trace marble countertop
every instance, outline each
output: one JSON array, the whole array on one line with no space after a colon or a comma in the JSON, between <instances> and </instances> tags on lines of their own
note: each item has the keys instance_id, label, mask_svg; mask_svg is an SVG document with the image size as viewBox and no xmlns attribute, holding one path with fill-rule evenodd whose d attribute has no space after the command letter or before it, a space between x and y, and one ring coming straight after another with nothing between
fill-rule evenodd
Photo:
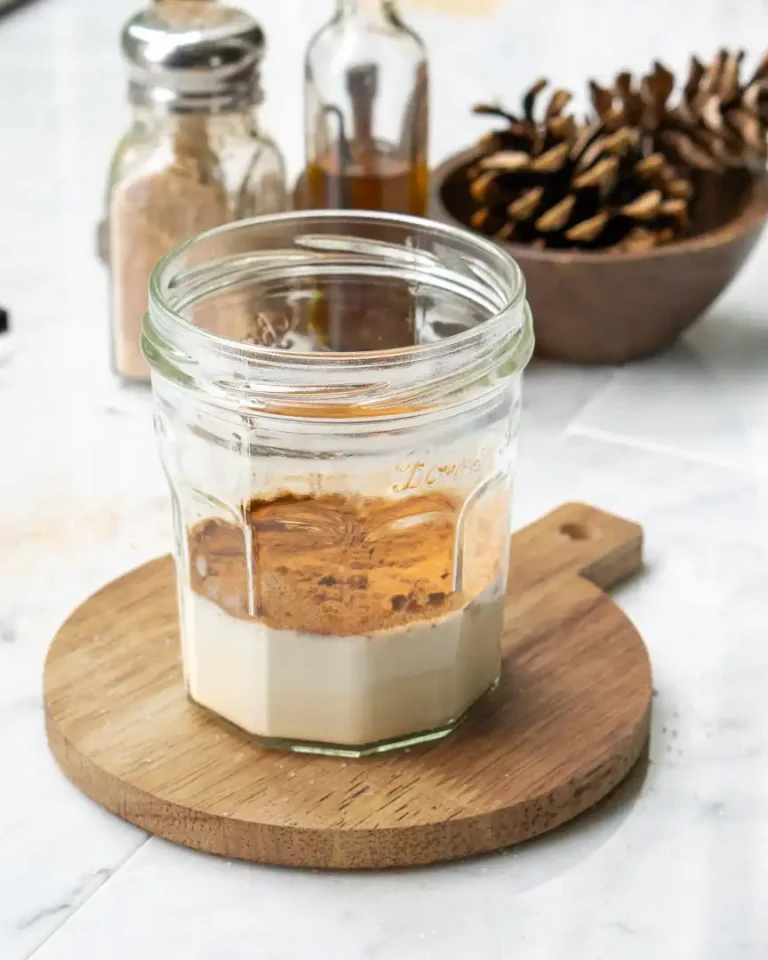
<instances>
[{"instance_id":1,"label":"marble countertop","mask_svg":"<svg viewBox=\"0 0 768 960\"><path fill-rule=\"evenodd\" d=\"M41 0L0 20L0 302L11 310L14 331L0 346L0 960L162 960L302 960L308 958L587 960L763 960L768 954L768 431L768 237L727 295L665 356L623 369L577 369L534 363L528 375L516 520L521 525L564 500L582 499L643 523L647 536L648 572L617 595L650 646L657 690L648 772L609 804L550 837L470 862L409 872L347 876L259 867L210 858L159 841L103 812L67 783L46 749L41 704L41 669L49 639L68 612L103 582L169 547L169 512L144 391L120 388L108 373L105 277L92 251L107 158L127 118L115 35L133 5L126 0ZM506 0L485 23L422 12L413 17L431 45L435 81L434 156L456 148L479 132L466 108L476 99L514 93L542 73L578 85L586 71L607 78L614 66L642 67L656 55L680 70L691 48L709 56L719 44L764 48L768 39L768 13L763 0L547 0ZM314 0L251 3L270 37L265 118L296 168L300 154L300 52L323 11Z\"/></svg>"}]
</instances>

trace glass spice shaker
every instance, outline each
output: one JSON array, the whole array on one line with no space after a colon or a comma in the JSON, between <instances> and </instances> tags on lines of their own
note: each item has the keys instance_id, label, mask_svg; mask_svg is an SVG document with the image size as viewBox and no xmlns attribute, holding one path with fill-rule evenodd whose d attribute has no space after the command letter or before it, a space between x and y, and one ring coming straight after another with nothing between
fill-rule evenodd
<instances>
[{"instance_id":1,"label":"glass spice shaker","mask_svg":"<svg viewBox=\"0 0 768 960\"><path fill-rule=\"evenodd\" d=\"M149 372L140 351L141 319L146 308L149 277L156 263L186 238L240 218L281 211L287 206L284 166L278 147L258 127L255 109L262 99L259 78L265 43L262 27L245 12L203 0L179 0L158 4L134 15L124 27L120 44L130 69L129 98L133 113L131 127L115 149L108 181L105 254L111 268L112 366L125 380L148 380Z\"/></svg>"},{"instance_id":2,"label":"glass spice shaker","mask_svg":"<svg viewBox=\"0 0 768 960\"><path fill-rule=\"evenodd\" d=\"M305 110L307 166L296 188L296 205L303 208L364 209L423 216L427 204L428 70L424 43L400 18L391 0L337 0L335 16L312 40L307 53L305 69Z\"/></svg>"}]
</instances>

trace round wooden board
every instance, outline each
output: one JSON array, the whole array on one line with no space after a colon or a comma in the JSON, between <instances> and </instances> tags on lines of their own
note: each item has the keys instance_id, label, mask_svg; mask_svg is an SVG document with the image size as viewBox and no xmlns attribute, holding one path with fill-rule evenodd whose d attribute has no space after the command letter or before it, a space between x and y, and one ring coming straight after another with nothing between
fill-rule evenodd
<instances>
[{"instance_id":1,"label":"round wooden board","mask_svg":"<svg viewBox=\"0 0 768 960\"><path fill-rule=\"evenodd\" d=\"M365 868L415 865L463 857L508 846L554 828L589 808L616 786L640 756L647 740L652 689L647 651L635 628L603 591L641 567L642 532L636 525L582 505L567 505L513 536L503 673L498 689L475 707L456 734L431 745L359 760L344 760L265 750L235 729L202 712L186 699L180 668L174 571L170 558L158 559L109 584L75 611L52 642L45 668L46 721L50 747L67 776L100 805L156 835L197 849L246 860L315 868Z\"/></svg>"}]
</instances>

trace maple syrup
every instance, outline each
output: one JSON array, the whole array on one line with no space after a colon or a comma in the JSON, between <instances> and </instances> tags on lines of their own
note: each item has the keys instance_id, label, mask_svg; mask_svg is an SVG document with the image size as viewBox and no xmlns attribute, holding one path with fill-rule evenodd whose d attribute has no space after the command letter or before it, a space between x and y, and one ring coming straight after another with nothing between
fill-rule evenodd
<instances>
[{"instance_id":1,"label":"maple syrup","mask_svg":"<svg viewBox=\"0 0 768 960\"><path fill-rule=\"evenodd\" d=\"M306 164L296 197L297 205L304 209L356 209L424 216L427 203L427 156L429 97L428 65L423 41L402 20L392 0L337 0L335 16L316 34L308 48L305 67L305 102Z\"/></svg>"},{"instance_id":2,"label":"maple syrup","mask_svg":"<svg viewBox=\"0 0 768 960\"><path fill-rule=\"evenodd\" d=\"M360 209L423 216L426 211L428 171L425 162L410 163L395 156L384 153L372 153L359 162L353 162L345 166L339 163L339 157L322 157L307 167L300 202L303 209Z\"/></svg>"}]
</instances>

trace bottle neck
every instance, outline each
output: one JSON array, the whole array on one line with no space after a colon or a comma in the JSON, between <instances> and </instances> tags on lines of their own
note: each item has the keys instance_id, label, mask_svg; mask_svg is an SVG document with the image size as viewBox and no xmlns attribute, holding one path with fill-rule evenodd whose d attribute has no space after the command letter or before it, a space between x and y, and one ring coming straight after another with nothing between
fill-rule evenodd
<instances>
[{"instance_id":1,"label":"bottle neck","mask_svg":"<svg viewBox=\"0 0 768 960\"><path fill-rule=\"evenodd\" d=\"M151 133L160 134L170 131L184 133L204 128L212 137L220 133L235 132L241 135L254 135L258 133L257 112L253 106L244 105L239 109L235 109L220 113L203 111L181 113L163 104L133 104L133 117L135 122Z\"/></svg>"},{"instance_id":2,"label":"bottle neck","mask_svg":"<svg viewBox=\"0 0 768 960\"><path fill-rule=\"evenodd\" d=\"M155 76L143 69L133 68L129 72L128 95L129 102L135 107L145 107L152 110L191 114L228 114L257 106L264 100L260 80L260 71L253 66L227 82L217 82L213 71L208 71L199 77L195 89L189 89L189 85L183 82L183 77L159 73Z\"/></svg>"},{"instance_id":3,"label":"bottle neck","mask_svg":"<svg viewBox=\"0 0 768 960\"><path fill-rule=\"evenodd\" d=\"M369 20L382 20L391 21L396 14L394 0L336 0L336 18L364 17Z\"/></svg>"}]
</instances>

